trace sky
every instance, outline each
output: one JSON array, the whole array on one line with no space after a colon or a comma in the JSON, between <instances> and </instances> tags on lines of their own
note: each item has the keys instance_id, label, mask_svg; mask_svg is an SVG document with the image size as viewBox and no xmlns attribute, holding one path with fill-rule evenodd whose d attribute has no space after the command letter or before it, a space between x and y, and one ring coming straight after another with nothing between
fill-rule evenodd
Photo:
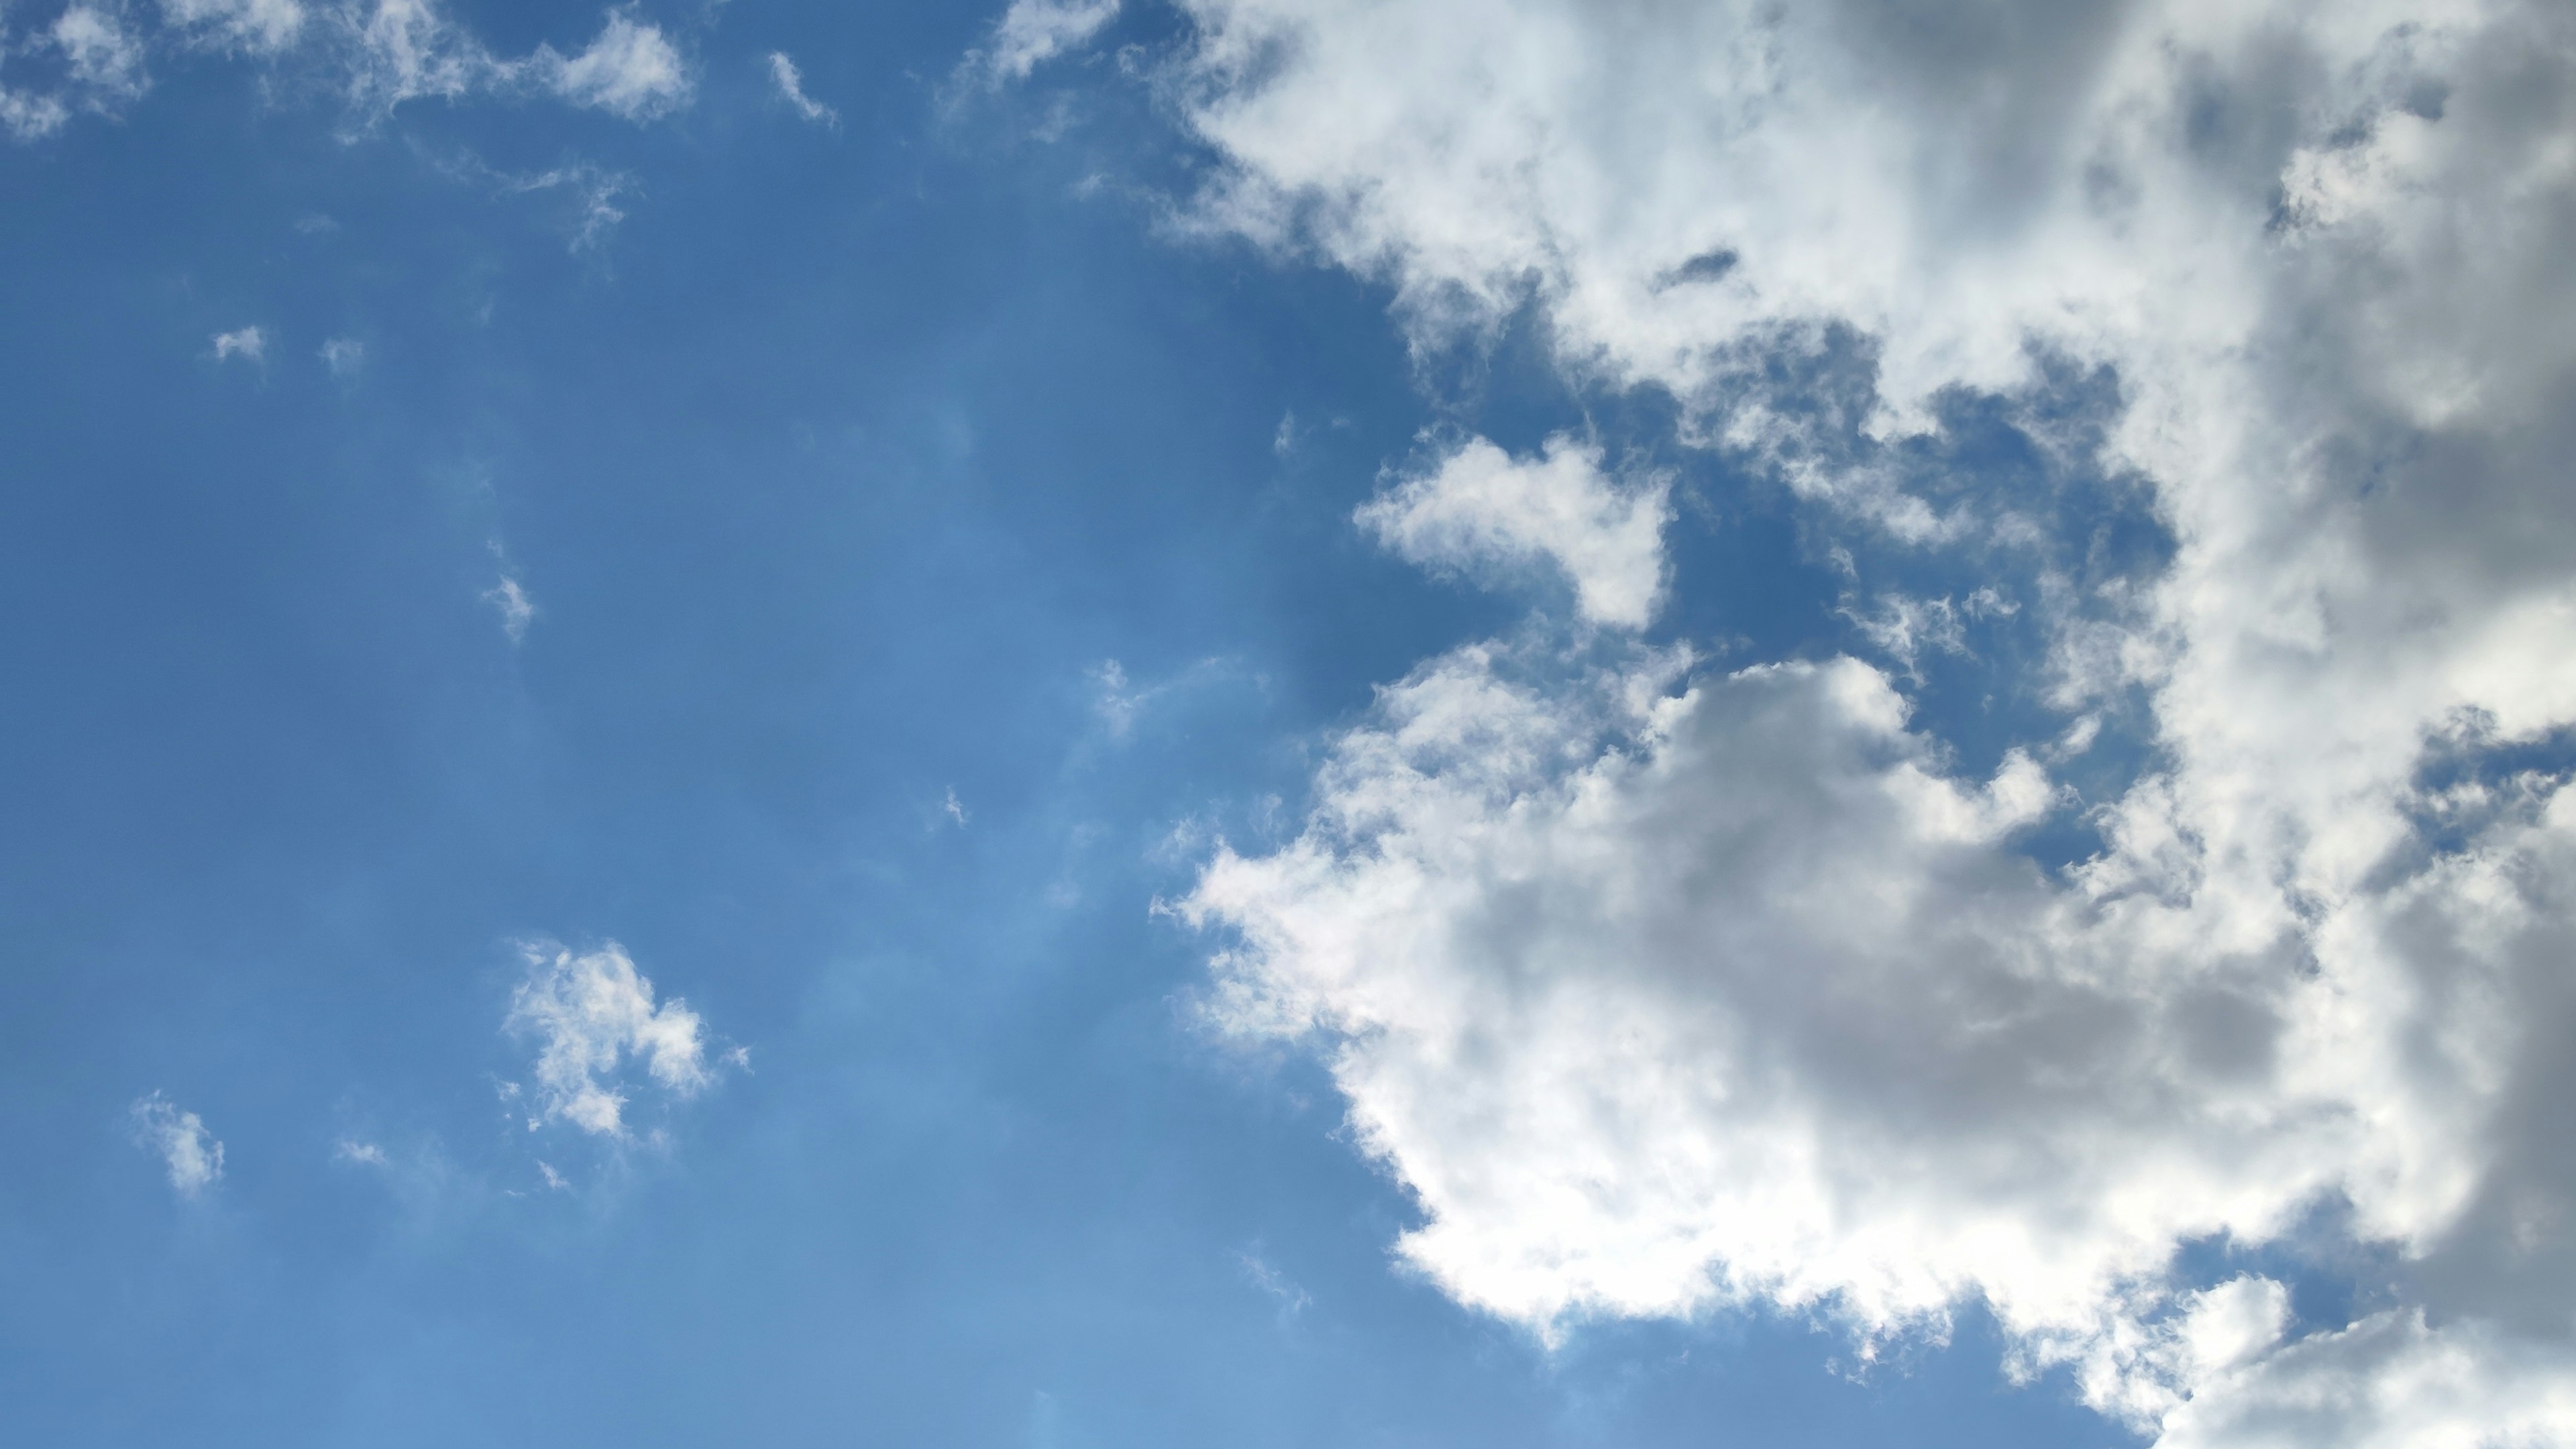
<instances>
[{"instance_id":1,"label":"sky","mask_svg":"<svg viewBox=\"0 0 2576 1449\"><path fill-rule=\"evenodd\" d=\"M0 0L0 1404L24 1444L1246 1446L2531 1449L2576 1443L2576 792L2576 271L2576 12L2552 0L1818 0L1033 0L792 6L784 0Z\"/></svg>"}]
</instances>

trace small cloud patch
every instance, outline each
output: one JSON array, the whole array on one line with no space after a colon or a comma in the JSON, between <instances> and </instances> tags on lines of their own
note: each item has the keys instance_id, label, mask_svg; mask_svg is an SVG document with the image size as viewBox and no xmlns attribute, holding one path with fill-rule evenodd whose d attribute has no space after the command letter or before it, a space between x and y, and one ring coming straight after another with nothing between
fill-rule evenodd
<instances>
[{"instance_id":1,"label":"small cloud patch","mask_svg":"<svg viewBox=\"0 0 2576 1449\"><path fill-rule=\"evenodd\" d=\"M197 1197L223 1177L225 1146L210 1133L197 1113L180 1109L157 1090L133 1102L129 1112L137 1143L161 1158L172 1188L185 1198Z\"/></svg>"},{"instance_id":2,"label":"small cloud patch","mask_svg":"<svg viewBox=\"0 0 2576 1449\"><path fill-rule=\"evenodd\" d=\"M703 1019L677 997L656 1004L654 988L621 946L611 941L595 951L577 953L551 941L531 941L520 946L527 974L515 991L505 1030L536 1041L534 1108L525 1121L531 1131L559 1121L599 1136L625 1138L626 1065L640 1065L651 1085L677 1099L689 1099L713 1084L720 1067L748 1060L740 1047L723 1054L711 1068Z\"/></svg>"}]
</instances>

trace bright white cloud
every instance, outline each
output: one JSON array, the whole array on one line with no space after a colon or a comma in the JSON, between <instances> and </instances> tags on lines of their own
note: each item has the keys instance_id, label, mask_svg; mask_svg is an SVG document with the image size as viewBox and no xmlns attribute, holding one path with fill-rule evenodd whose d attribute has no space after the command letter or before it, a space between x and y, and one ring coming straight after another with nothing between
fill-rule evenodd
<instances>
[{"instance_id":1,"label":"bright white cloud","mask_svg":"<svg viewBox=\"0 0 2576 1449\"><path fill-rule=\"evenodd\" d=\"M803 89L801 72L792 59L783 52L772 51L766 59L774 86L780 96L807 122L836 127L839 123L838 113L834 108L807 95Z\"/></svg>"},{"instance_id":2,"label":"bright white cloud","mask_svg":"<svg viewBox=\"0 0 2576 1449\"><path fill-rule=\"evenodd\" d=\"M1240 933L1215 1011L1236 1030L1320 1034L1364 1142L1419 1193L1429 1218L1404 1250L1460 1299L1536 1325L1750 1298L1829 1307L1878 1333L1987 1298L2031 1357L2072 1363L2092 1403L2194 1448L2576 1441L2576 1160L2550 1123L2576 1059L2576 797L2502 753L2576 728L2576 521L2562 462L2576 450L2576 12L2548 3L1770 5L1189 0L1200 34L1172 91L1226 162L1193 218L1386 281L1417 347L1440 349L1534 307L1570 377L1672 392L1688 439L1779 479L1860 547L1998 549L2037 526L1970 473L1927 493L1889 462L1947 389L2031 399L2049 357L2116 376L2120 410L2097 465L2144 481L2176 547L2160 578L2112 604L2052 584L2023 605L2059 642L2044 690L2082 726L2100 697L2144 689L2159 768L2101 811L2109 849L2054 879L2020 860L2009 832L2059 799L2032 751L1990 782L1953 778L1888 677L1851 661L1688 676L1671 660L1553 661L1476 649L1425 665L1335 755L1309 833L1272 857L1219 856L1188 910ZM2186 1240L2276 1241L2341 1202L2357 1235L2403 1264L2397 1303L2331 1335L2283 1330L2263 1280L2195 1293L2172 1272ZM1876 595L1848 614L1901 667L1961 646L1963 602ZM1858 403L1801 388L1852 337L1875 371ZM2452 786L2425 773L2439 761L2494 762Z\"/></svg>"},{"instance_id":3,"label":"bright white cloud","mask_svg":"<svg viewBox=\"0 0 2576 1449\"><path fill-rule=\"evenodd\" d=\"M260 52L283 51L296 40L307 18L300 0L161 0L162 15L167 23L218 44Z\"/></svg>"},{"instance_id":4,"label":"bright white cloud","mask_svg":"<svg viewBox=\"0 0 2576 1449\"><path fill-rule=\"evenodd\" d=\"M198 1114L180 1109L157 1091L135 1101L129 1110L137 1141L162 1159L171 1187L184 1197L195 1197L221 1179L224 1163L224 1146L207 1129Z\"/></svg>"},{"instance_id":5,"label":"bright white cloud","mask_svg":"<svg viewBox=\"0 0 2576 1449\"><path fill-rule=\"evenodd\" d=\"M214 355L218 362L238 358L255 363L265 361L266 336L259 326L251 325L229 332L215 334L211 340Z\"/></svg>"},{"instance_id":6,"label":"bright white cloud","mask_svg":"<svg viewBox=\"0 0 2576 1449\"><path fill-rule=\"evenodd\" d=\"M1038 66L1066 52L1081 47L1112 21L1121 10L1120 0L1015 0L996 24L992 40L979 59L990 75L999 80L1023 80Z\"/></svg>"},{"instance_id":7,"label":"bright white cloud","mask_svg":"<svg viewBox=\"0 0 2576 1449\"><path fill-rule=\"evenodd\" d=\"M577 953L550 942L528 942L521 947L527 974L514 993L507 1024L512 1033L537 1039L539 1052L534 1065L536 1114L529 1119L531 1129L558 1120L598 1135L622 1137L625 1132L622 1064L630 1059L643 1066L651 1082L679 1099L693 1096L714 1082L715 1070L708 1064L703 1020L676 997L656 1004L652 983L641 975L623 948L612 942L595 951ZM723 1060L740 1061L738 1049Z\"/></svg>"},{"instance_id":8,"label":"bright white cloud","mask_svg":"<svg viewBox=\"0 0 2576 1449\"><path fill-rule=\"evenodd\" d=\"M647 120L687 104L693 86L677 49L657 26L636 23L623 13L611 11L600 35L584 50L567 60L546 46L527 64L555 93L576 104L603 109L628 120Z\"/></svg>"},{"instance_id":9,"label":"bright white cloud","mask_svg":"<svg viewBox=\"0 0 2576 1449\"><path fill-rule=\"evenodd\" d=\"M1666 579L1661 534L1670 517L1668 477L1656 476L1621 486L1603 474L1601 450L1561 435L1548 439L1540 457L1517 460L1483 438L1473 439L1449 452L1434 468L1363 506L1356 518L1403 558L1438 569L1482 573L1546 558L1574 585L1580 615L1591 622L1633 629L1651 623Z\"/></svg>"}]
</instances>

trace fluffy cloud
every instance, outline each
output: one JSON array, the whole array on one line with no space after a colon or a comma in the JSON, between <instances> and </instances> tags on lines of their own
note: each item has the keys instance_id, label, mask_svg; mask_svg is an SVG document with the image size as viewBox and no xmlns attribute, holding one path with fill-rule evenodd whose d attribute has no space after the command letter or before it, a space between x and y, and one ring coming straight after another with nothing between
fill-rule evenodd
<instances>
[{"instance_id":1,"label":"fluffy cloud","mask_svg":"<svg viewBox=\"0 0 2576 1449\"><path fill-rule=\"evenodd\" d=\"M2090 1401L2181 1446L2465 1444L2576 1439L2576 1163L2550 1112L2576 1074L2576 810L2561 758L2576 716L2576 506L2563 483L2576 428L2576 16L2552 3L1738 5L1193 0L1199 35L1172 88L1223 164L1195 220L1383 279L1416 346L1439 349L1534 308L1569 378L1671 393L1688 440L1781 479L1849 548L1974 559L2046 529L1969 469L1930 486L1898 463L1958 396L2037 407L2056 367L2116 378L2116 416L2090 464L2143 482L2174 549L2158 576L2110 603L2051 577L2028 606L2057 655L2027 690L2070 715L2142 690L2148 774L2092 812L2106 848L2066 873L2032 867L2011 832L2062 807L2038 740L1989 780L1961 779L1894 679L1850 660L1708 673L1669 656L1473 648L1426 664L1339 746L1306 835L1271 857L1218 856L1185 909L1236 934L1213 1010L1234 1030L1312 1036L1331 1057L1362 1141L1418 1194L1427 1217L1403 1249L1458 1298L1538 1326L1753 1298L1831 1308L1868 1335L1931 1322L1968 1297L1993 1303L2029 1360L2071 1363ZM2194 1285L2176 1267L2184 1243L2292 1244L2345 1234L2394 1263L2393 1300L2338 1328L2291 1323L2277 1282ZM1886 595L1847 613L1910 669L1977 606ZM1465 555L1408 540L1397 492L1369 522L1408 554L1456 567ZM1869 369L1857 395L1817 381L1849 356Z\"/></svg>"},{"instance_id":2,"label":"fluffy cloud","mask_svg":"<svg viewBox=\"0 0 2576 1449\"><path fill-rule=\"evenodd\" d=\"M221 1179L224 1162L224 1145L212 1136L197 1113L182 1110L157 1091L135 1101L129 1111L137 1141L162 1159L171 1185L182 1197L195 1197Z\"/></svg>"},{"instance_id":3,"label":"fluffy cloud","mask_svg":"<svg viewBox=\"0 0 2576 1449\"><path fill-rule=\"evenodd\" d=\"M1516 460L1485 439L1472 439L1449 453L1430 472L1407 481L1360 509L1358 521L1404 558L1439 569L1483 572L1547 558L1574 585L1579 613L1590 622L1639 629L1651 621L1664 585L1661 530L1669 520L1669 479L1656 478L1622 488L1603 475L1601 450L1561 435L1548 440L1540 458Z\"/></svg>"},{"instance_id":4,"label":"fluffy cloud","mask_svg":"<svg viewBox=\"0 0 2576 1449\"><path fill-rule=\"evenodd\" d=\"M561 1120L600 1136L623 1137L626 1096L621 1088L620 1064L631 1059L641 1064L652 1082L678 1098L692 1097L713 1083L702 1019L676 997L656 1004L651 982L641 975L623 948L612 942L593 952L577 953L551 942L530 942L521 947L527 974L513 994L507 1029L539 1043L533 1071L537 1109L530 1128ZM726 1058L739 1061L739 1049Z\"/></svg>"}]
</instances>

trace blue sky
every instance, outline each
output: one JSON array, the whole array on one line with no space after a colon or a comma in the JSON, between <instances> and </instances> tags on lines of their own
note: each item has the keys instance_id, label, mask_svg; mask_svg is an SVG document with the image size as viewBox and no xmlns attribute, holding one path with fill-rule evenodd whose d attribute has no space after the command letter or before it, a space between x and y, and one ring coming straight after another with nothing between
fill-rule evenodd
<instances>
[{"instance_id":1,"label":"blue sky","mask_svg":"<svg viewBox=\"0 0 2576 1449\"><path fill-rule=\"evenodd\" d=\"M1729 120L1658 128L1714 93L1663 56L1726 57L1774 21L1683 9L1090 3L873 6L17 1L0 10L0 679L0 1398L28 1444L1879 1445L2550 1443L2571 1429L2565 1171L2542 1123L2559 1051L2475 1001L2561 1018L2563 672L2555 536L2552 401L2575 379L2545 255L2487 239L2492 295L2446 301L2423 199L2497 197L2542 217L2568 182L2528 183L2571 120L2486 77L2514 47L2576 65L2545 12L2211 35L2153 5L2101 30L1889 14L1772 33L1779 79ZM2103 161L2030 162L2063 129L2128 158L2155 222L2105 222ZM1984 75L1997 89L1948 162L1889 165ZM1887 133L1809 124L1878 65ZM2412 1398L2421 1362L2450 1363L2485 1406ZM2482 319L2436 335L2336 331L2432 310ZM1521 47L1601 58L1570 81Z\"/></svg>"}]
</instances>

